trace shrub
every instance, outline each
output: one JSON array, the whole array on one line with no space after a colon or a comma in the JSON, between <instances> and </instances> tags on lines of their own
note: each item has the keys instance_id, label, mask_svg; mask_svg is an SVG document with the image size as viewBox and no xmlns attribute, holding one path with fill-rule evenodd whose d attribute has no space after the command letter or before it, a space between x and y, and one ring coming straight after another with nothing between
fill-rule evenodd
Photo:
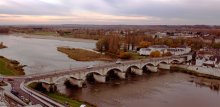
<instances>
[{"instance_id":1,"label":"shrub","mask_svg":"<svg viewBox=\"0 0 220 107\"><path fill-rule=\"evenodd\" d=\"M162 54L158 51L154 51L150 53L150 56L153 57L160 57L161 55Z\"/></svg>"},{"instance_id":2,"label":"shrub","mask_svg":"<svg viewBox=\"0 0 220 107\"><path fill-rule=\"evenodd\" d=\"M120 52L119 57L119 58L124 59L130 59L132 57L130 53L128 52Z\"/></svg>"}]
</instances>

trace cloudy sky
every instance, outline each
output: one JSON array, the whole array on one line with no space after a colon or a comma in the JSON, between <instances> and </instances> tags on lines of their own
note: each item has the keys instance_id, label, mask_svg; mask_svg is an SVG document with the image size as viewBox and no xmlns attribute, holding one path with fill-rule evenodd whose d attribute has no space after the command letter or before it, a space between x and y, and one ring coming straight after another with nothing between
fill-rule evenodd
<instances>
[{"instance_id":1,"label":"cloudy sky","mask_svg":"<svg viewBox=\"0 0 220 107\"><path fill-rule=\"evenodd\" d=\"M172 25L201 24L220 25L220 0L0 0L0 25L9 24L129 24L152 25L156 25L165 24Z\"/></svg>"}]
</instances>

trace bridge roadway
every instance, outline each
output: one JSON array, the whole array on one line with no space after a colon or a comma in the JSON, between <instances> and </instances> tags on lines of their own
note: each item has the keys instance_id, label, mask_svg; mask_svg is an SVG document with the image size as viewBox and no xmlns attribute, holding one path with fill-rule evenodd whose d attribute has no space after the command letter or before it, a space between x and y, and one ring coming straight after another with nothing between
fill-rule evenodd
<instances>
[{"instance_id":1,"label":"bridge roadway","mask_svg":"<svg viewBox=\"0 0 220 107\"><path fill-rule=\"evenodd\" d=\"M92 69L88 69L85 67L79 67L81 68L76 68L70 69L59 71L50 72L38 74L24 75L26 76L16 77L4 77L7 78L12 78L15 80L11 82L10 82L15 90L19 92L19 94L25 97L30 99L31 100L33 104L39 104L43 106L44 107L48 107L48 105L43 102L37 98L29 94L23 90L21 89L21 85L24 81L25 83L27 82L41 79L48 78L56 76L62 76L75 73L81 72L85 72L90 70ZM142 60L135 60L127 61L123 61L122 64L127 64L142 63L146 63L150 61L167 60L177 58L187 57L185 56L172 56L172 57L154 58L150 58ZM107 64L96 66L93 67L92 70L97 70L102 69L108 67L112 67L122 65L120 64L113 63L109 63ZM56 105L58 104L54 104L48 101L44 100L45 101L51 105L53 107L60 107Z\"/></svg>"}]
</instances>

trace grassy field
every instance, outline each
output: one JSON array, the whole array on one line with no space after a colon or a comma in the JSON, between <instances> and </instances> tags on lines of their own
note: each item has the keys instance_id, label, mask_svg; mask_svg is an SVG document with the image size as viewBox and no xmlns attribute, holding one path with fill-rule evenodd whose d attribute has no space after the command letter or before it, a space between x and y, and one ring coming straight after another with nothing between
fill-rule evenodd
<instances>
[{"instance_id":1,"label":"grassy field","mask_svg":"<svg viewBox=\"0 0 220 107\"><path fill-rule=\"evenodd\" d=\"M30 34L36 35L49 36L55 36L59 35L55 32L49 31L34 31L36 32L27 33Z\"/></svg>"},{"instance_id":2,"label":"grassy field","mask_svg":"<svg viewBox=\"0 0 220 107\"><path fill-rule=\"evenodd\" d=\"M20 65L19 62L10 60L5 58L1 56L0 57L0 74L8 76L23 75L25 74L23 68L24 67Z\"/></svg>"},{"instance_id":3,"label":"grassy field","mask_svg":"<svg viewBox=\"0 0 220 107\"><path fill-rule=\"evenodd\" d=\"M61 52L66 54L69 57L77 61L92 61L99 60L106 61L110 61L113 59L109 57L95 52L82 49L73 48L59 47L56 49Z\"/></svg>"},{"instance_id":4,"label":"grassy field","mask_svg":"<svg viewBox=\"0 0 220 107\"><path fill-rule=\"evenodd\" d=\"M48 96L58 102L62 104L68 103L71 107L80 107L80 105L85 104L86 106L87 107L96 107L93 105L91 105L87 103L85 103L81 101L75 100L65 95L58 93L47 93Z\"/></svg>"},{"instance_id":5,"label":"grassy field","mask_svg":"<svg viewBox=\"0 0 220 107\"><path fill-rule=\"evenodd\" d=\"M57 92L53 93L49 93L42 90L44 90L42 86L40 85L38 85L40 84L35 82L30 84L29 83L28 87L39 91L43 93L52 99L62 104L64 104L68 103L70 107L80 107L80 105L85 104L86 106L87 107L96 107L96 106L83 101L77 100L74 99L63 94Z\"/></svg>"}]
</instances>

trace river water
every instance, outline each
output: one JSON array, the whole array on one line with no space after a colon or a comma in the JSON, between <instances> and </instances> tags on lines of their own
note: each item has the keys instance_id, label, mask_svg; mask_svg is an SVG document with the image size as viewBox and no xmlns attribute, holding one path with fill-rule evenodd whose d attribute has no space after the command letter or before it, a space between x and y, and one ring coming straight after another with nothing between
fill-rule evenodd
<instances>
[{"instance_id":1,"label":"river water","mask_svg":"<svg viewBox=\"0 0 220 107\"><path fill-rule=\"evenodd\" d=\"M136 76L126 80L117 80L117 84L113 83L99 84L98 83L91 85L91 84L86 88L81 89L67 88L61 85L59 88L60 92L68 95L74 98L83 100L89 102L98 106L99 107L220 107L220 95L218 91L212 90L208 87L200 85L193 81L202 79L204 78L200 78L181 73L171 73L168 71L160 71L160 73L150 74L146 74L142 76ZM211 82L211 80L208 80L208 83Z\"/></svg>"},{"instance_id":2,"label":"river water","mask_svg":"<svg viewBox=\"0 0 220 107\"><path fill-rule=\"evenodd\" d=\"M67 57L67 55L57 51L57 47L62 46L67 46L76 48L93 49L95 48L95 42L74 42L57 40L41 39L30 38L26 38L22 37L5 35L5 36L1 35L0 38L0 42L4 42L4 44L9 48L1 49L0 51L0 55L5 57L11 59L19 61L22 65L28 65L24 68L26 74L33 74L45 72L52 72L58 70L68 69L76 67L80 67L89 66L87 65L102 63L98 61L86 62L82 62L73 60Z\"/></svg>"}]
</instances>

